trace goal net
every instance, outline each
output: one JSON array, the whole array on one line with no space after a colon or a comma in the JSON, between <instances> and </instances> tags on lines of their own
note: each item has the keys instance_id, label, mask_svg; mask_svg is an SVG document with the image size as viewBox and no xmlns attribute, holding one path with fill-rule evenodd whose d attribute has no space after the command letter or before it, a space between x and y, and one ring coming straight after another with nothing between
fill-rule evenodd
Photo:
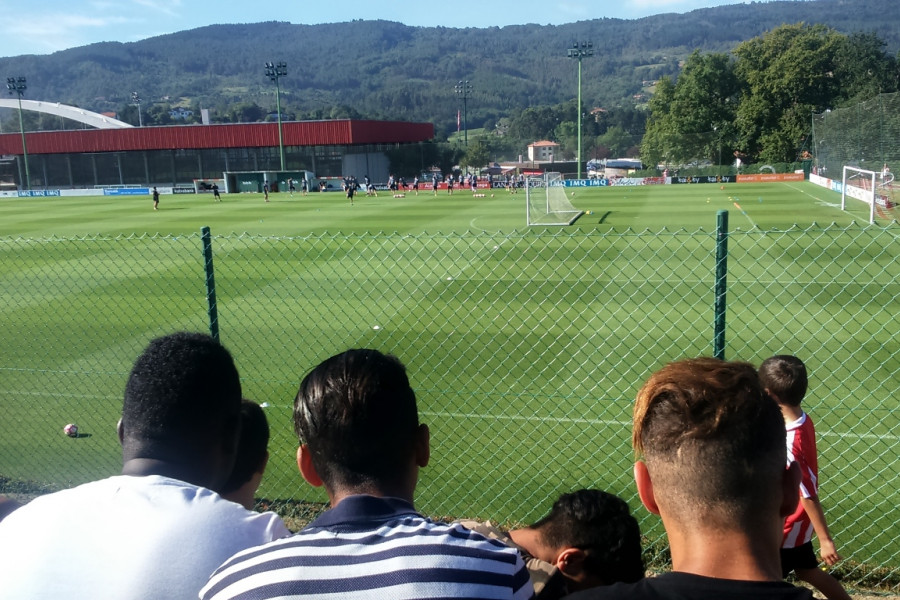
<instances>
[{"instance_id":1,"label":"goal net","mask_svg":"<svg viewBox=\"0 0 900 600\"><path fill-rule=\"evenodd\" d=\"M560 173L556 172L549 172L539 177L530 177L526 179L526 214L528 226L560 226L571 225L584 213L572 205L568 199L564 182Z\"/></svg>"},{"instance_id":2,"label":"goal net","mask_svg":"<svg viewBox=\"0 0 900 600\"><path fill-rule=\"evenodd\" d=\"M892 218L886 211L894 208L892 188L893 177L886 167L880 175L873 171L845 165L842 172L841 209L846 211L846 197L850 197L864 202L869 205L869 222L873 225L876 212L880 213L885 218Z\"/></svg>"}]
</instances>

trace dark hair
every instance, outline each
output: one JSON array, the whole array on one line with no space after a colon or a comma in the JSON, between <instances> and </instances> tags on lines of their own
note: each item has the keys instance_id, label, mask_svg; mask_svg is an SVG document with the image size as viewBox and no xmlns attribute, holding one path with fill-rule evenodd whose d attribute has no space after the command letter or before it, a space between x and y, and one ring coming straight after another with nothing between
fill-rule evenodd
<instances>
[{"instance_id":1,"label":"dark hair","mask_svg":"<svg viewBox=\"0 0 900 600\"><path fill-rule=\"evenodd\" d=\"M806 366L799 358L791 355L776 355L765 360L760 366L759 375L762 387L774 395L777 402L799 407L806 394L808 387L808 378Z\"/></svg>"},{"instance_id":2,"label":"dark hair","mask_svg":"<svg viewBox=\"0 0 900 600\"><path fill-rule=\"evenodd\" d=\"M638 393L634 413L633 445L642 456L653 479L655 496L684 522L717 520L730 526L750 523L769 511L777 510L778 490L787 463L783 417L777 404L763 392L756 369L750 363L725 361L712 358L696 358L670 363L652 375Z\"/></svg>"},{"instance_id":3,"label":"dark hair","mask_svg":"<svg viewBox=\"0 0 900 600\"><path fill-rule=\"evenodd\" d=\"M327 487L353 487L366 484L395 483L407 476L409 459L413 455L418 418L415 395L410 386L404 366L396 357L368 349L352 349L327 359L311 371L301 383L294 405L294 426L300 441L308 446L316 472Z\"/></svg>"},{"instance_id":4,"label":"dark hair","mask_svg":"<svg viewBox=\"0 0 900 600\"><path fill-rule=\"evenodd\" d=\"M266 461L268 444L270 436L270 429L264 410L256 403L245 398L240 405L241 428L237 448L235 463L230 476L222 488L221 493L226 494L235 491L249 481L254 474L260 471Z\"/></svg>"},{"instance_id":5,"label":"dark hair","mask_svg":"<svg viewBox=\"0 0 900 600\"><path fill-rule=\"evenodd\" d=\"M140 442L143 448L163 450L188 448L223 435L223 428L219 425L232 419L236 422L241 400L241 385L237 369L229 352L210 336L197 333L179 332L152 340L146 349L135 362L125 388L122 417L125 439Z\"/></svg>"},{"instance_id":6,"label":"dark hair","mask_svg":"<svg viewBox=\"0 0 900 600\"><path fill-rule=\"evenodd\" d=\"M554 504L550 513L530 527L540 531L543 542L553 548L575 547L585 551L584 571L608 584L619 582L634 582L643 578L645 570L642 555L640 528L637 521L630 513L628 505L618 496L600 490L582 489L571 493L563 494Z\"/></svg>"}]
</instances>

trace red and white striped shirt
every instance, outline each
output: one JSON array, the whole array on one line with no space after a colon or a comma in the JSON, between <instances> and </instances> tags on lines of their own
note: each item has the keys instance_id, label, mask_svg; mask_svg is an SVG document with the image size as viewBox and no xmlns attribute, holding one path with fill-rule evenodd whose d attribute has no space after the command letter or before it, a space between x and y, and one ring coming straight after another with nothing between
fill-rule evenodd
<instances>
[{"instance_id":1,"label":"red and white striped shirt","mask_svg":"<svg viewBox=\"0 0 900 600\"><path fill-rule=\"evenodd\" d=\"M786 425L787 441L787 459L788 465L792 462L796 462L800 468L801 472L800 494L803 499L818 496L818 470L815 431L812 421L804 411L798 419ZM784 535L782 547L791 548L802 545L810 541L813 533L813 526L810 518L804 509L802 503L798 503L797 509L791 515L786 518L784 525Z\"/></svg>"}]
</instances>

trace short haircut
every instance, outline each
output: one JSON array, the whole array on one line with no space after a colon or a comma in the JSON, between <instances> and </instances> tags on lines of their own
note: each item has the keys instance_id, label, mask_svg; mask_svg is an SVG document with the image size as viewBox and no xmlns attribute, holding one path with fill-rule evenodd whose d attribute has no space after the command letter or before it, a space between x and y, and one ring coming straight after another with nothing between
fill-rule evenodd
<instances>
[{"instance_id":1,"label":"short haircut","mask_svg":"<svg viewBox=\"0 0 900 600\"><path fill-rule=\"evenodd\" d=\"M352 349L327 359L312 370L302 381L294 405L294 426L300 441L308 446L316 472L327 487L353 487L366 484L397 483L408 475L410 458L414 455L418 415L415 395L410 386L405 368L397 358L371 349Z\"/></svg>"},{"instance_id":2,"label":"short haircut","mask_svg":"<svg viewBox=\"0 0 900 600\"><path fill-rule=\"evenodd\" d=\"M777 402L799 407L808 390L808 376L805 364L797 357L790 355L777 355L764 360L759 369L759 375L762 387L774 395Z\"/></svg>"},{"instance_id":3,"label":"short haircut","mask_svg":"<svg viewBox=\"0 0 900 600\"><path fill-rule=\"evenodd\" d=\"M783 419L778 405L763 392L756 369L750 363L725 361L712 358L698 358L672 362L653 374L639 391L634 410L633 447L644 460L653 482L655 498L680 522L727 527L749 527L780 507L780 487L786 465L786 451Z\"/></svg>"},{"instance_id":4,"label":"short haircut","mask_svg":"<svg viewBox=\"0 0 900 600\"><path fill-rule=\"evenodd\" d=\"M617 496L600 490L582 489L571 493L563 494L554 504L549 514L530 527L539 530L543 543L553 548L575 547L585 552L584 571L608 584L619 582L631 583L643 579L645 571L642 555L640 528L636 519L631 515L627 503Z\"/></svg>"},{"instance_id":5,"label":"short haircut","mask_svg":"<svg viewBox=\"0 0 900 600\"><path fill-rule=\"evenodd\" d=\"M241 404L240 416L241 420L241 428L237 448L235 463L229 478L222 488L221 493L225 494L230 493L240 488L250 480L264 465L267 457L270 428L265 414L260 405L250 400L244 399Z\"/></svg>"},{"instance_id":6,"label":"short haircut","mask_svg":"<svg viewBox=\"0 0 900 600\"><path fill-rule=\"evenodd\" d=\"M229 352L218 342L208 335L196 333L179 332L152 340L146 349L135 362L125 388L122 421L126 440L140 442L145 449L154 448L165 451L170 448L180 449L196 447L222 435L222 426L213 426L232 420L236 423L241 401L241 386L238 371Z\"/></svg>"}]
</instances>

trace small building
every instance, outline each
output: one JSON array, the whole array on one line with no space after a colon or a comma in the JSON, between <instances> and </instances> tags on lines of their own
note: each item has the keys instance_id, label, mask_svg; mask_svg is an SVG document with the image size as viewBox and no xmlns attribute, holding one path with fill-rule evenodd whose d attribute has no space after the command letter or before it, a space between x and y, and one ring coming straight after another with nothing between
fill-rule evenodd
<instances>
[{"instance_id":1,"label":"small building","mask_svg":"<svg viewBox=\"0 0 900 600\"><path fill-rule=\"evenodd\" d=\"M530 161L537 162L552 162L558 154L560 147L558 143L545 140L541 140L528 145L528 156Z\"/></svg>"}]
</instances>

